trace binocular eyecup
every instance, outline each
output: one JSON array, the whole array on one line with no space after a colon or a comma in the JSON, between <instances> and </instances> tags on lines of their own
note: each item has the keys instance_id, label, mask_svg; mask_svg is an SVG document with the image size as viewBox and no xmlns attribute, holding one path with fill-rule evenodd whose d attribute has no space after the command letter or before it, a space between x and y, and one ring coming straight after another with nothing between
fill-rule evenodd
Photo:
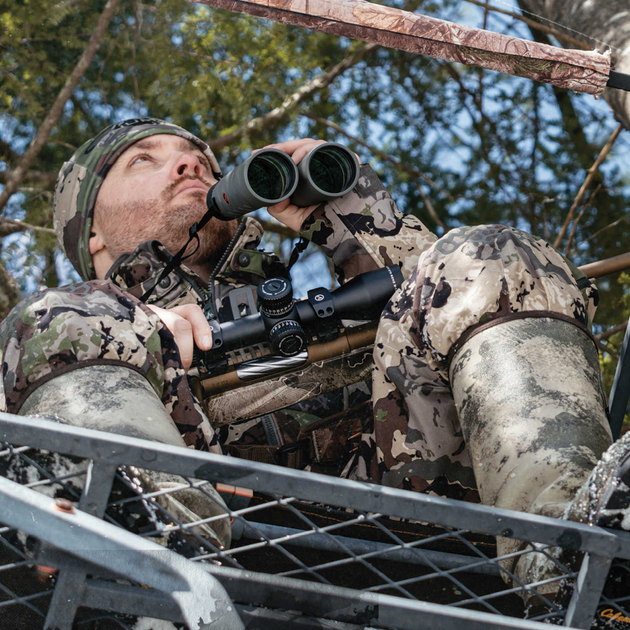
<instances>
[{"instance_id":1,"label":"binocular eyecup","mask_svg":"<svg viewBox=\"0 0 630 630\"><path fill-rule=\"evenodd\" d=\"M325 143L314 148L296 165L288 154L276 149L263 149L251 156L242 164L231 171L209 190L207 197L207 204L217 218L224 220L236 219L256 209L274 205L287 199L299 207L307 207L345 195L356 186L359 175L359 163L353 152L339 143Z\"/></svg>"}]
</instances>

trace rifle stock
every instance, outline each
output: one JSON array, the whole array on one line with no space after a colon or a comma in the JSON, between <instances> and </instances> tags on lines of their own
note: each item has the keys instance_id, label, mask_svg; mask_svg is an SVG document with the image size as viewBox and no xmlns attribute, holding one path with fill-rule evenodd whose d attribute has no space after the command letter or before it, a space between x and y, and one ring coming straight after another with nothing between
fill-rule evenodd
<instances>
[{"instance_id":1,"label":"rifle stock","mask_svg":"<svg viewBox=\"0 0 630 630\"><path fill-rule=\"evenodd\" d=\"M268 357L239 364L226 373L203 379L194 379L192 383L193 390L199 399L203 399L206 410L216 426L231 423L238 419L252 418L284 408L318 395L370 378L373 364L372 351L378 322L371 322L365 326L347 329L333 341L309 345L298 365L295 357L291 357L284 363L276 357ZM248 369L253 365L255 370L267 362L271 368L268 373L254 371L262 376L256 378L247 378L252 373Z\"/></svg>"}]
</instances>

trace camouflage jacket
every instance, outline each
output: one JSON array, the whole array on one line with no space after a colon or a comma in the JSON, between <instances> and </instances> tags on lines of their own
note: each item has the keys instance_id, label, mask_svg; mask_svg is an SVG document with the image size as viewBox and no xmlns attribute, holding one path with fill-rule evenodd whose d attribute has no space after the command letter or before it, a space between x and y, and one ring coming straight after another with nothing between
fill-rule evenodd
<instances>
[{"instance_id":1,"label":"camouflage jacket","mask_svg":"<svg viewBox=\"0 0 630 630\"><path fill-rule=\"evenodd\" d=\"M308 442L307 453L318 458L318 448L313 439L302 440L305 426L317 424L320 438L329 444L346 443L351 434L360 434L364 417L369 416L369 390L364 383L329 393L324 397L312 398L313 390L303 391L303 383L313 380L313 375L303 374L295 380L273 382L274 405L265 407L263 391L247 414L230 409L225 397L206 402L211 424L219 430L222 440L218 440L198 399L193 395L190 385L194 374L186 378L173 337L156 315L138 299L154 285L166 262L166 252L157 241L141 244L133 254L118 260L104 281L83 282L33 294L18 304L0 326L3 372L0 408L15 413L37 386L61 373L92 364L121 364L140 372L147 378L176 423L188 445L205 450L222 448L221 441L235 454L253 459L300 465L305 461L289 449L282 461L267 449L257 450L261 442L286 454L292 442ZM420 255L437 239L416 217L402 215L370 167L363 164L359 182L351 194L318 207L304 223L300 234L322 248L332 261L340 284L359 274L388 265L399 265L406 277L414 270ZM219 321L226 321L251 312L256 286L265 278L288 273L276 256L257 250L263 231L256 221L248 217L240 237L216 277L214 295ZM167 308L186 303L199 303L203 285L195 274L183 266L159 281L148 302ZM371 356L356 359L366 377L371 370ZM278 411L278 401L289 403L289 409Z\"/></svg>"}]
</instances>

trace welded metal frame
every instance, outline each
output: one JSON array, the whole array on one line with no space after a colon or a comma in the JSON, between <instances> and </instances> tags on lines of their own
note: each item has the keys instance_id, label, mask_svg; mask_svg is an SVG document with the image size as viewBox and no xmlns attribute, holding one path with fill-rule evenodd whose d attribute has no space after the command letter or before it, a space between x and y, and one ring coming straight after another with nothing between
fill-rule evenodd
<instances>
[{"instance_id":1,"label":"welded metal frame","mask_svg":"<svg viewBox=\"0 0 630 630\"><path fill-rule=\"evenodd\" d=\"M558 546L586 552L565 621L567 627L590 628L612 558L630 559L630 534L533 515L457 501L290 469L69 426L37 418L0 414L0 439L13 445L39 448L93 460L87 476L88 481L73 522L87 523L96 537L116 526L100 521L116 467L130 465L213 482L228 483L267 493L367 512L438 524L444 527L533 541L543 545ZM299 610L312 616L317 628L345 627L416 628L420 625L454 630L465 620L468 628L541 628L542 624L489 613L411 600L375 592L366 592L179 559L186 565L209 573L220 581L243 615L274 624L289 623L284 612L273 615L273 609ZM61 606L76 583L83 583L80 605L139 613L145 609L172 619L176 614L170 596L139 588L126 598L114 596L115 586L98 579L85 580L86 573L96 574L91 558L58 544L67 539L68 517L48 513L48 528L33 534L46 543L40 559L62 569L47 622L50 627L70 628L74 609ZM418 564L426 563L435 568L461 566L463 570L476 570L469 558L423 551L416 558ZM339 544L353 554L352 544L363 545L355 551L366 554L373 543L336 537L324 528L317 528L307 545ZM0 501L3 505L2 520L11 526L29 531L22 506L8 500L0 485ZM101 572L124 573L119 565L111 566L102 558L98 563ZM123 531L144 550L150 541ZM396 553L396 549L376 543L375 553ZM250 611L252 605L270 608L268 613ZM282 536L281 527L267 533ZM23 493L36 493L18 485ZM486 558L480 565L492 566ZM151 584L151 580L143 577L142 583ZM405 551L413 546L401 544ZM32 508L37 500L29 499ZM292 543L301 544L297 536Z\"/></svg>"},{"instance_id":2,"label":"welded metal frame","mask_svg":"<svg viewBox=\"0 0 630 630\"><path fill-rule=\"evenodd\" d=\"M630 320L629 320L625 333L615 373L614 379L609 398L610 420L612 433L615 440L619 438L621 431L630 396Z\"/></svg>"}]
</instances>

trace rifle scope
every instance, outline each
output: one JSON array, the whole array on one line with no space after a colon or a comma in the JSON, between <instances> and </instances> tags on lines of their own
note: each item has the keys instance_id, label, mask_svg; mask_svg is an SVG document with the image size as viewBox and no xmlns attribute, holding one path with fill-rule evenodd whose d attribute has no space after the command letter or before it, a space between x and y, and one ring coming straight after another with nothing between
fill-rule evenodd
<instances>
[{"instance_id":1,"label":"rifle scope","mask_svg":"<svg viewBox=\"0 0 630 630\"><path fill-rule=\"evenodd\" d=\"M254 210L276 204L288 198L297 206L305 207L342 196L354 188L359 178L359 164L355 154L342 145L335 143L324 143L314 148L303 158L298 168L289 155L276 149L262 149L235 168L210 189L207 196L207 205L218 219L227 220L238 218Z\"/></svg>"},{"instance_id":2,"label":"rifle scope","mask_svg":"<svg viewBox=\"0 0 630 630\"><path fill-rule=\"evenodd\" d=\"M306 349L307 341L305 330L315 333L342 319L367 320L378 318L387 302L404 280L399 267L395 265L359 275L332 292L324 288L310 290L306 299L294 302L291 282L284 278L271 278L260 284L257 290L260 312L221 325L215 320L210 322L213 333L213 349L205 353L208 359L217 354L245 347L257 343L269 341L275 353L285 357L295 356Z\"/></svg>"}]
</instances>

